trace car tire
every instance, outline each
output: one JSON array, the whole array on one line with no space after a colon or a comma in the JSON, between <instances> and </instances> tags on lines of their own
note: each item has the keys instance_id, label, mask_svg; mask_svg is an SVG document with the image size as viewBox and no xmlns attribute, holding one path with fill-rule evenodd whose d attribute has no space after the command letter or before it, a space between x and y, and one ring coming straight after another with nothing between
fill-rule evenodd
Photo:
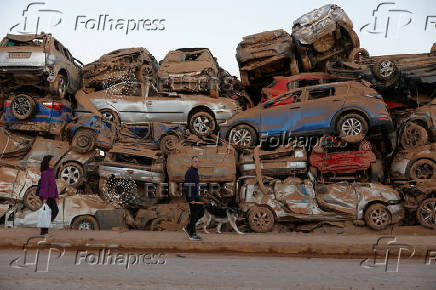
<instances>
[{"instance_id":1,"label":"car tire","mask_svg":"<svg viewBox=\"0 0 436 290\"><path fill-rule=\"evenodd\" d=\"M33 186L26 190L26 191L23 197L23 203L25 206L26 207L33 211L35 211L39 209L42 205L41 198L40 200L39 196L36 196L37 186Z\"/></svg>"},{"instance_id":2,"label":"car tire","mask_svg":"<svg viewBox=\"0 0 436 290\"><path fill-rule=\"evenodd\" d=\"M85 153L89 152L94 149L96 136L94 131L90 129L86 128L79 128L74 135L72 139L72 149L77 152L81 153Z\"/></svg>"},{"instance_id":3,"label":"car tire","mask_svg":"<svg viewBox=\"0 0 436 290\"><path fill-rule=\"evenodd\" d=\"M68 80L66 76L60 73L59 72L52 84L51 82L51 92L62 99L63 99L66 97L68 88Z\"/></svg>"},{"instance_id":4,"label":"car tire","mask_svg":"<svg viewBox=\"0 0 436 290\"><path fill-rule=\"evenodd\" d=\"M19 120L25 120L31 117L31 116L36 110L36 104L32 97L24 94L20 94L16 96L15 96L11 102L11 109L13 116Z\"/></svg>"},{"instance_id":5,"label":"car tire","mask_svg":"<svg viewBox=\"0 0 436 290\"><path fill-rule=\"evenodd\" d=\"M257 139L256 132L251 126L243 124L241 124L231 129L228 138L229 143L237 147L244 148L252 147L256 145L257 143Z\"/></svg>"},{"instance_id":6,"label":"car tire","mask_svg":"<svg viewBox=\"0 0 436 290\"><path fill-rule=\"evenodd\" d=\"M366 49L362 48L354 48L351 52L348 57L348 60L353 63L358 64L362 62L362 59L368 58L370 57L369 53Z\"/></svg>"},{"instance_id":7,"label":"car tire","mask_svg":"<svg viewBox=\"0 0 436 290\"><path fill-rule=\"evenodd\" d=\"M168 154L176 149L180 142L181 141L179 136L174 134L168 134L161 137L159 143L160 148L163 154Z\"/></svg>"},{"instance_id":8,"label":"car tire","mask_svg":"<svg viewBox=\"0 0 436 290\"><path fill-rule=\"evenodd\" d=\"M204 136L208 136L214 133L217 126L215 119L211 113L204 111L200 111L193 113L189 120L189 127L190 131L198 136L202 137Z\"/></svg>"},{"instance_id":9,"label":"car tire","mask_svg":"<svg viewBox=\"0 0 436 290\"><path fill-rule=\"evenodd\" d=\"M111 122L115 123L116 127L117 127L121 124L120 119L117 113L110 109L102 109L98 111L102 114L103 119L107 120Z\"/></svg>"},{"instance_id":10,"label":"car tire","mask_svg":"<svg viewBox=\"0 0 436 290\"><path fill-rule=\"evenodd\" d=\"M275 221L274 215L272 211L267 207L263 206L254 206L249 210L248 215L248 217L249 227L255 232L259 233L263 233L271 231L274 225Z\"/></svg>"},{"instance_id":11,"label":"car tire","mask_svg":"<svg viewBox=\"0 0 436 290\"><path fill-rule=\"evenodd\" d=\"M368 124L364 117L356 113L349 113L341 117L337 123L337 127L336 129L339 136L360 135L366 135L368 131Z\"/></svg>"},{"instance_id":12,"label":"car tire","mask_svg":"<svg viewBox=\"0 0 436 290\"><path fill-rule=\"evenodd\" d=\"M435 161L430 159L423 158L421 159L416 160L411 164L410 164L408 172L408 176L410 179L418 181L423 180L427 180L436 178L436 163Z\"/></svg>"},{"instance_id":13,"label":"car tire","mask_svg":"<svg viewBox=\"0 0 436 290\"><path fill-rule=\"evenodd\" d=\"M418 208L416 213L418 221L422 226L433 229L436 229L436 198L428 198L423 201Z\"/></svg>"},{"instance_id":14,"label":"car tire","mask_svg":"<svg viewBox=\"0 0 436 290\"><path fill-rule=\"evenodd\" d=\"M396 78L398 74L398 68L396 64L391 60L386 58L381 58L374 63L373 68L373 72L375 77L380 81L387 82L392 80Z\"/></svg>"},{"instance_id":15,"label":"car tire","mask_svg":"<svg viewBox=\"0 0 436 290\"><path fill-rule=\"evenodd\" d=\"M99 230L99 226L98 221L92 216L88 215L85 215L75 218L71 225L71 228L75 230Z\"/></svg>"},{"instance_id":16,"label":"car tire","mask_svg":"<svg viewBox=\"0 0 436 290\"><path fill-rule=\"evenodd\" d=\"M400 144L402 148L406 150L413 149L419 146L424 145L428 143L428 135L427 130L423 127L413 122L412 122L408 124L404 127L404 128L400 138Z\"/></svg>"},{"instance_id":17,"label":"car tire","mask_svg":"<svg viewBox=\"0 0 436 290\"><path fill-rule=\"evenodd\" d=\"M374 203L369 206L365 211L364 217L366 225L372 229L375 230L382 230L387 228L391 223L392 219L391 214L385 205L384 205L380 203Z\"/></svg>"},{"instance_id":18,"label":"car tire","mask_svg":"<svg viewBox=\"0 0 436 290\"><path fill-rule=\"evenodd\" d=\"M60 168L58 172L58 178L60 178L64 180L66 184L66 185L71 186L75 188L79 187L83 182L84 178L84 168L79 164L75 162L65 162Z\"/></svg>"}]
</instances>

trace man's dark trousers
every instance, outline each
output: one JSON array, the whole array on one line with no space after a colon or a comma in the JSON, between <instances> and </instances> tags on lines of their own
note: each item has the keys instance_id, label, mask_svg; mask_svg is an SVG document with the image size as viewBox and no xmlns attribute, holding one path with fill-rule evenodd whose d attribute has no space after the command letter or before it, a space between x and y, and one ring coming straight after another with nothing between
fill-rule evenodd
<instances>
[{"instance_id":1,"label":"man's dark trousers","mask_svg":"<svg viewBox=\"0 0 436 290\"><path fill-rule=\"evenodd\" d=\"M196 232L195 226L198 220L200 220L204 215L204 208L202 204L193 204L189 203L190 213L190 220L187 226L186 227L187 230L189 235L191 236L197 233Z\"/></svg>"}]
</instances>

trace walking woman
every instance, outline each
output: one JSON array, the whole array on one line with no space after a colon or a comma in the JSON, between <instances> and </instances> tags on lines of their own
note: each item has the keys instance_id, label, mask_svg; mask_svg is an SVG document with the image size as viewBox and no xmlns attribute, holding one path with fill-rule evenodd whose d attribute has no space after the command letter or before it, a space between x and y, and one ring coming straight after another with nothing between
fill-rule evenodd
<instances>
[{"instance_id":1,"label":"walking woman","mask_svg":"<svg viewBox=\"0 0 436 290\"><path fill-rule=\"evenodd\" d=\"M57 204L58 192L55 178L54 173L54 161L51 155L44 156L40 166L41 176L39 191L39 196L42 202L47 204L51 210L51 221L53 222L57 215L59 211ZM41 228L41 235L44 235L48 233L48 228Z\"/></svg>"}]
</instances>

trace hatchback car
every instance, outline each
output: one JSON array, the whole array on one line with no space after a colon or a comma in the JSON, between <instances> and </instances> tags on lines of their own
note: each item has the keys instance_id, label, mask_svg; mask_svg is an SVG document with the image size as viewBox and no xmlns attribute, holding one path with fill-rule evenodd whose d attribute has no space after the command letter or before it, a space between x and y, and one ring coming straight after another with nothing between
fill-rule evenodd
<instances>
[{"instance_id":1,"label":"hatchback car","mask_svg":"<svg viewBox=\"0 0 436 290\"><path fill-rule=\"evenodd\" d=\"M14 35L8 34L0 43L0 82L6 87L26 84L30 84L39 87L44 88L48 85L49 91L53 94L63 98L68 94L74 95L77 90L82 86L82 63L73 57L69 51L56 39L50 34L43 33L36 35L32 34L26 35Z\"/></svg>"},{"instance_id":2,"label":"hatchback car","mask_svg":"<svg viewBox=\"0 0 436 290\"><path fill-rule=\"evenodd\" d=\"M160 122L187 123L188 127L190 131L200 136L207 136L218 131L218 124L222 123L237 113L240 109L236 102L227 98L212 98L205 95L188 95L173 93L151 94L151 88L142 83L132 82L124 82L112 86L107 89L86 95L85 91L79 91L75 99L88 99L96 109L102 113L103 117L116 123L123 123L138 124L150 122ZM77 115L88 112L89 109L79 105L76 111Z\"/></svg>"},{"instance_id":3,"label":"hatchback car","mask_svg":"<svg viewBox=\"0 0 436 290\"><path fill-rule=\"evenodd\" d=\"M337 134L341 136L358 135L365 135L369 132L373 135L383 133L392 142L388 145L394 146L396 142L392 120L382 99L376 91L357 82L339 82L322 85L312 86L293 90L251 109L242 112L233 117L221 126L220 136L234 145L245 147L252 147L267 138L268 143L274 137L280 137L283 141L283 136L306 135ZM288 97L293 99L291 104L278 106L278 103L285 101Z\"/></svg>"}]
</instances>

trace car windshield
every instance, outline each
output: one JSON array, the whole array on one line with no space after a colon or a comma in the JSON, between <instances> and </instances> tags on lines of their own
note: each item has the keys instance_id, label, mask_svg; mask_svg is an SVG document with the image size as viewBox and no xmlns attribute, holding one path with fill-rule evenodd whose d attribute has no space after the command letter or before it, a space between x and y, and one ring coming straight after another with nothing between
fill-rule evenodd
<instances>
[{"instance_id":1,"label":"car windshield","mask_svg":"<svg viewBox=\"0 0 436 290\"><path fill-rule=\"evenodd\" d=\"M37 47L41 47L43 42L42 39L34 39L31 41L20 41L14 40L7 38L3 43L2 47L9 47L26 46Z\"/></svg>"}]
</instances>

